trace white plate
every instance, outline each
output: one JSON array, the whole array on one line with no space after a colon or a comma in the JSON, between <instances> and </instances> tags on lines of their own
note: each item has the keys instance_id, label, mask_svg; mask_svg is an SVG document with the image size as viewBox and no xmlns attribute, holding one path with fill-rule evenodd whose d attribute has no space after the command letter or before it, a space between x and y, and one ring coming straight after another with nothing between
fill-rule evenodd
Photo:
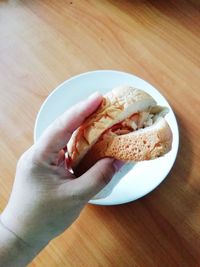
<instances>
[{"instance_id":1,"label":"white plate","mask_svg":"<svg viewBox=\"0 0 200 267\"><path fill-rule=\"evenodd\" d=\"M167 115L166 118L173 132L173 141L172 150L163 157L151 161L147 161L135 164L128 164L123 167L118 174L115 175L110 183L106 187L104 191L109 192L108 196L101 199L91 200L89 203L101 205L113 205L125 203L135 200L145 195L157 187L164 179L172 168L177 155L179 140L178 128L174 113L165 98L151 85L147 82L131 74L118 71L106 70L98 70L100 71L95 71L84 73L67 80L57 87L47 98L41 107L36 119L34 131L34 141L36 142L43 131L55 118L61 114L68 108L79 101L86 98L95 91L99 91L103 94L115 87L121 85L130 85L144 90L154 97L159 104L169 107L170 111Z\"/></svg>"}]
</instances>

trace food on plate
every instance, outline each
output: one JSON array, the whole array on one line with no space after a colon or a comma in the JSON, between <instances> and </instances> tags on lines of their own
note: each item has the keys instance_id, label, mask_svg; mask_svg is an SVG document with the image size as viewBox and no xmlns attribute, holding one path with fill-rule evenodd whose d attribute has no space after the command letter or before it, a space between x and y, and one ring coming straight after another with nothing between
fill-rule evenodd
<instances>
[{"instance_id":1,"label":"food on plate","mask_svg":"<svg viewBox=\"0 0 200 267\"><path fill-rule=\"evenodd\" d=\"M125 161L134 161L134 162L154 159L164 155L171 150L172 142L172 132L164 116L168 113L168 109L157 104L153 97L144 91L130 86L122 86L113 89L104 96L102 102L96 111L87 118L84 122L73 134L67 146L68 148L68 157L72 170L80 169L85 170L92 166L95 162L104 157L112 157L119 160Z\"/></svg>"}]
</instances>

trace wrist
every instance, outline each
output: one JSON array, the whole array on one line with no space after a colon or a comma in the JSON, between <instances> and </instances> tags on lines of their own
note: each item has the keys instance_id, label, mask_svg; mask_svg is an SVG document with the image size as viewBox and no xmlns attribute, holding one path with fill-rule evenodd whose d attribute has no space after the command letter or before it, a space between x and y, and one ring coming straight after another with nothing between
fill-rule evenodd
<instances>
[{"instance_id":1,"label":"wrist","mask_svg":"<svg viewBox=\"0 0 200 267\"><path fill-rule=\"evenodd\" d=\"M9 202L8 204L0 216L0 221L3 226L9 231L14 234L17 238L23 242L28 246L31 248L37 250L35 251L39 251L42 249L49 243L50 239L48 239L48 237L42 235L41 231L39 224L35 225L34 220L31 216L27 216L26 212L24 212L21 210L16 211Z\"/></svg>"},{"instance_id":2,"label":"wrist","mask_svg":"<svg viewBox=\"0 0 200 267\"><path fill-rule=\"evenodd\" d=\"M32 253L36 254L46 246L50 240L44 240L40 238L37 238L37 234L36 236L34 232L33 234L32 228L23 218L23 216L18 217L14 212L13 213L11 208L10 210L8 205L0 216L0 224L3 229L4 227L4 231L6 231L10 233L10 235L13 235L13 240L15 239L14 238L23 245Z\"/></svg>"},{"instance_id":3,"label":"wrist","mask_svg":"<svg viewBox=\"0 0 200 267\"><path fill-rule=\"evenodd\" d=\"M14 233L3 224L1 220L1 215L0 218L0 237L1 235L0 244L0 266L5 266L7 267L12 266L16 266L14 267L21 266L19 267L25 266L36 256L39 251L35 248L31 247Z\"/></svg>"}]
</instances>

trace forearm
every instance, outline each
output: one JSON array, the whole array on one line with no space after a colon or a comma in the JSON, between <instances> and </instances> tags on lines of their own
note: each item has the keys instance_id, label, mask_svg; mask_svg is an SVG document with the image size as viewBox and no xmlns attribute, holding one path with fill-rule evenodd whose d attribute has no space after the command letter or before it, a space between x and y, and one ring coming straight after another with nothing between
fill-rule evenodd
<instances>
[{"instance_id":1,"label":"forearm","mask_svg":"<svg viewBox=\"0 0 200 267\"><path fill-rule=\"evenodd\" d=\"M3 267L20 267L27 266L28 263L38 254L41 249L35 247L31 247L13 233L8 229L6 227L1 221L1 217L0 220L0 266Z\"/></svg>"}]
</instances>

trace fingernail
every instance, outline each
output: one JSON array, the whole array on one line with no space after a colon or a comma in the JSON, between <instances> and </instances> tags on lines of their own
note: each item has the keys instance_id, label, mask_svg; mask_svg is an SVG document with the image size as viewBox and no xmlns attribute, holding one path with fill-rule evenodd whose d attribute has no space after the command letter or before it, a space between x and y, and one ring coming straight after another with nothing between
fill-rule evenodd
<instances>
[{"instance_id":1,"label":"fingernail","mask_svg":"<svg viewBox=\"0 0 200 267\"><path fill-rule=\"evenodd\" d=\"M125 163L122 161L118 160L114 160L113 165L116 171L119 171L121 168Z\"/></svg>"},{"instance_id":2,"label":"fingernail","mask_svg":"<svg viewBox=\"0 0 200 267\"><path fill-rule=\"evenodd\" d=\"M96 91L97 92L95 92L89 96L89 99L92 100L97 98L101 96L101 94L100 93Z\"/></svg>"}]
</instances>

